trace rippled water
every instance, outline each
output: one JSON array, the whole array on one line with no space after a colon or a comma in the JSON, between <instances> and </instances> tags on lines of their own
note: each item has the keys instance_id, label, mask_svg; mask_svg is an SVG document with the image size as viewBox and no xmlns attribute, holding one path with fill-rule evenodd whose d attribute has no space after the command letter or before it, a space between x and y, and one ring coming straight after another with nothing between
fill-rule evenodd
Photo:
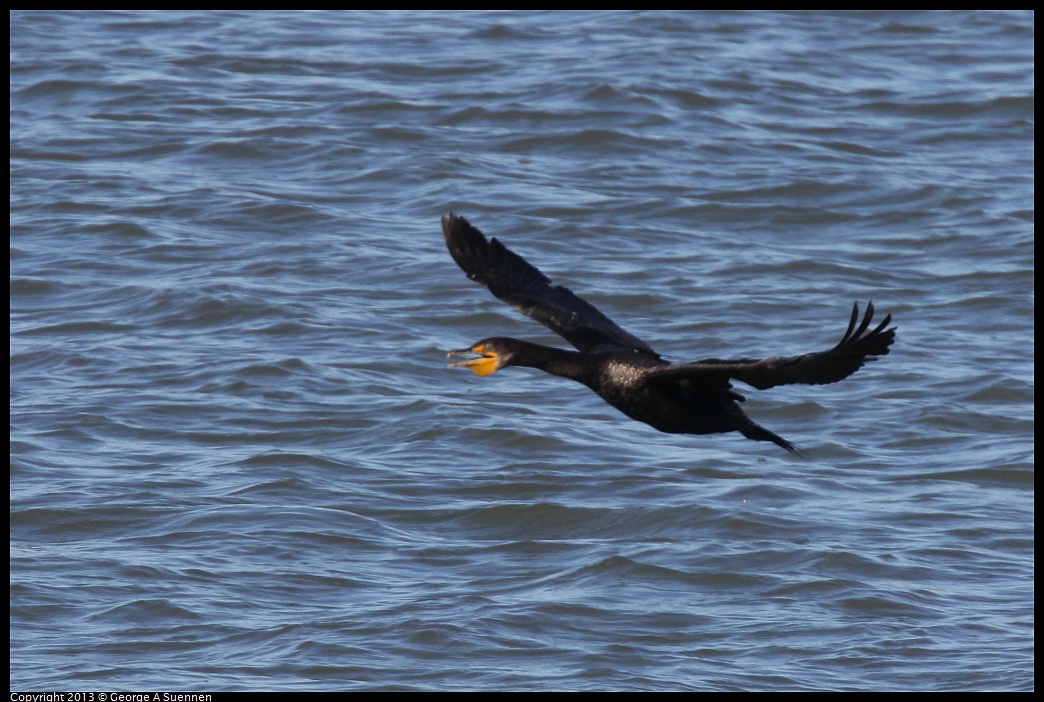
<instances>
[{"instance_id":1,"label":"rippled water","mask_svg":"<svg viewBox=\"0 0 1044 702\"><path fill-rule=\"evenodd\" d=\"M16 12L11 15L11 688L23 690L420 689L444 690L1033 689L1033 316L1034 26L1032 13L382 13ZM626 419L580 385L521 368L482 378L445 368L445 352L494 333L564 344L466 279L444 250L438 217L456 209L674 360L801 353L829 347L842 335L852 302L871 300L900 327L893 353L838 385L747 392L751 417L804 448L804 459L736 435L674 437Z\"/></svg>"}]
</instances>

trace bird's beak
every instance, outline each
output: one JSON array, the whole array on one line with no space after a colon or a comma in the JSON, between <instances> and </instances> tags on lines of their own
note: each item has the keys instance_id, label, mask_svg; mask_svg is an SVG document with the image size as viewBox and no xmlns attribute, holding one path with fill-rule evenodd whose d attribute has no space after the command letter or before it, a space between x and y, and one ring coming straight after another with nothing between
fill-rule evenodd
<instances>
[{"instance_id":1,"label":"bird's beak","mask_svg":"<svg viewBox=\"0 0 1044 702\"><path fill-rule=\"evenodd\" d=\"M496 369L498 359L497 354L490 351L482 351L480 346L475 347L451 351L447 354L447 358L457 355L466 354L476 354L480 357L452 363L447 367L464 367L469 368L472 372L478 376L486 376L493 373Z\"/></svg>"}]
</instances>

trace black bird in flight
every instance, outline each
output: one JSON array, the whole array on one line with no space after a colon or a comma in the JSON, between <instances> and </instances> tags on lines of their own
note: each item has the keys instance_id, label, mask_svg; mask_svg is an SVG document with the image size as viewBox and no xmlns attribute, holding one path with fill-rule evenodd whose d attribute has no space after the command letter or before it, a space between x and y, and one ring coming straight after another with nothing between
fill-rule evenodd
<instances>
[{"instance_id":1,"label":"black bird in flight","mask_svg":"<svg viewBox=\"0 0 1044 702\"><path fill-rule=\"evenodd\" d=\"M531 367L582 383L624 414L666 433L707 434L737 431L749 439L768 441L794 453L795 445L751 420L738 404L746 399L732 388L733 379L761 390L784 384L827 384L842 380L876 357L888 354L895 337L895 327L887 329L891 314L869 332L874 309L870 302L860 323L858 304L854 305L847 331L837 345L828 350L795 356L758 359L707 359L691 363L670 364L645 342L622 329L594 307L565 287L553 285L543 273L494 238L489 240L463 217L452 213L442 218L442 228L449 252L468 277L488 288L496 296L552 330L575 347L576 351L555 348L507 337L488 337L465 349L451 351L448 355L475 354L473 359L451 363L449 367L465 367L482 377L509 366Z\"/></svg>"}]
</instances>

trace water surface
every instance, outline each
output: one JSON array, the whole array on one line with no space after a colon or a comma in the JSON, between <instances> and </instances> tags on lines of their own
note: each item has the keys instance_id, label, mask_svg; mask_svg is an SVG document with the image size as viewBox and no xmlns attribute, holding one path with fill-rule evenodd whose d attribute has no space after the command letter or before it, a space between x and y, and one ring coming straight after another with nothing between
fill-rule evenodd
<instances>
[{"instance_id":1,"label":"water surface","mask_svg":"<svg viewBox=\"0 0 1044 702\"><path fill-rule=\"evenodd\" d=\"M11 57L11 688L19 690L269 689L568 690L1034 689L1033 368L1034 21L1032 13L481 13L12 12ZM805 459L738 436L671 436L626 419L580 385L519 368L482 379L445 368L445 352L493 334L564 343L466 279L444 250L438 218L454 209L674 360L790 354L829 348L843 333L852 302L871 300L900 327L893 353L838 385L749 391L749 415L804 449Z\"/></svg>"}]
</instances>

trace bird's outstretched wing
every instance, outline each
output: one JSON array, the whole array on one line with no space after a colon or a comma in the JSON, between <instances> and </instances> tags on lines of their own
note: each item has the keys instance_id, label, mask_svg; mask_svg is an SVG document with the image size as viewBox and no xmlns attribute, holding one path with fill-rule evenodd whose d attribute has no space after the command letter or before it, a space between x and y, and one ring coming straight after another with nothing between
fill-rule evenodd
<instances>
[{"instance_id":1,"label":"bird's outstretched wing","mask_svg":"<svg viewBox=\"0 0 1044 702\"><path fill-rule=\"evenodd\" d=\"M545 325L583 352L600 349L628 349L647 354L658 356L648 344L623 330L593 306L562 286L552 286L550 280L536 268L494 238L489 240L463 217L451 213L442 218L442 228L449 252L468 277L486 287L498 298L514 306L528 316Z\"/></svg>"},{"instance_id":2,"label":"bird's outstretched wing","mask_svg":"<svg viewBox=\"0 0 1044 702\"><path fill-rule=\"evenodd\" d=\"M723 381L735 379L759 389L765 389L784 384L828 384L842 380L876 357L888 354L895 337L895 327L887 328L891 320L890 314L873 330L868 331L874 312L873 303L868 303L865 315L857 328L859 317L858 303L854 305L849 326L841 341L834 347L826 351L790 357L775 357L758 360L750 359L721 360L709 359L693 363L671 365L651 371L645 376L650 384L672 384L686 381L697 386L720 386Z\"/></svg>"}]
</instances>

